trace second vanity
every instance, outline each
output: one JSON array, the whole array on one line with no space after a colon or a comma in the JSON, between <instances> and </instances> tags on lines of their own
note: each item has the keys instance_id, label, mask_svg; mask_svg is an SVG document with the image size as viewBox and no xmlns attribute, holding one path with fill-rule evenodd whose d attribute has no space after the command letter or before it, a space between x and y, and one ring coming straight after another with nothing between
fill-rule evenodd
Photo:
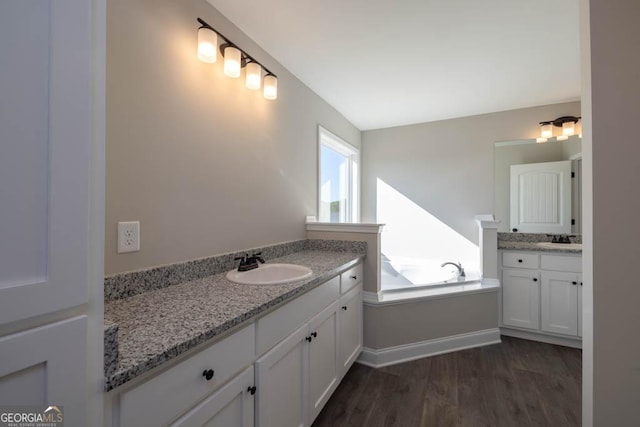
<instances>
[{"instance_id":1,"label":"second vanity","mask_svg":"<svg viewBox=\"0 0 640 427\"><path fill-rule=\"evenodd\" d=\"M500 304L500 322L501 334L506 335L581 348L582 326L582 263L581 244L547 244L537 241L512 241L499 239L498 261L502 284Z\"/></svg>"},{"instance_id":2,"label":"second vanity","mask_svg":"<svg viewBox=\"0 0 640 427\"><path fill-rule=\"evenodd\" d=\"M290 253L267 262L288 262L308 266L315 273L309 278L292 284L269 286L238 285L227 281L222 273L120 299L106 303L105 317L120 326L118 366L107 376L104 424L112 426L252 426L310 425L362 350L362 254L307 247L300 252Z\"/></svg>"}]
</instances>

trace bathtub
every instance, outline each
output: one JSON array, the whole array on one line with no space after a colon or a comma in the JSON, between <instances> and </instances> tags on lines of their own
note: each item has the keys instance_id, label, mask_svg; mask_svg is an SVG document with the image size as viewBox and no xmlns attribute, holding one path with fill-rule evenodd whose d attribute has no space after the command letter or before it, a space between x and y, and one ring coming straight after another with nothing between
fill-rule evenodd
<instances>
[{"instance_id":1,"label":"bathtub","mask_svg":"<svg viewBox=\"0 0 640 427\"><path fill-rule=\"evenodd\" d=\"M480 280L479 274L475 272L466 271L466 277L458 278L458 273L456 267L449 265L441 268L441 264L446 261L426 259L421 259L398 257L389 258L383 255L381 270L381 287L383 291L394 290L399 290L416 289L459 285L467 283L474 283Z\"/></svg>"}]
</instances>

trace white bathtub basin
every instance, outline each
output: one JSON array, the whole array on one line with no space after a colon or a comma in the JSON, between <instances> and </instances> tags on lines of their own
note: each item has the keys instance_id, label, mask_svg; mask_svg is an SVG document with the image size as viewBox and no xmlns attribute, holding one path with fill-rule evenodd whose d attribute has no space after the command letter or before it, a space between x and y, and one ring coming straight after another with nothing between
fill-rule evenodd
<instances>
[{"instance_id":1,"label":"white bathtub basin","mask_svg":"<svg viewBox=\"0 0 640 427\"><path fill-rule=\"evenodd\" d=\"M312 276L312 270L304 266L293 264L264 264L252 270L240 272L236 270L229 271L226 275L227 279L235 283L253 285L276 285L301 280Z\"/></svg>"}]
</instances>

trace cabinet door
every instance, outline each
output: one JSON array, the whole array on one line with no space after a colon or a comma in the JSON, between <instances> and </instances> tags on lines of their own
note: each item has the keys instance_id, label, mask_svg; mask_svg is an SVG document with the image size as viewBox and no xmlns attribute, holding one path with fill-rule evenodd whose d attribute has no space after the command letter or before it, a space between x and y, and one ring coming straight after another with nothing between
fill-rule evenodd
<instances>
[{"instance_id":1,"label":"cabinet door","mask_svg":"<svg viewBox=\"0 0 640 427\"><path fill-rule=\"evenodd\" d=\"M540 325L540 291L539 280L537 271L512 269L505 269L503 272L502 296L503 300L503 323L506 325L530 329L539 329Z\"/></svg>"},{"instance_id":2,"label":"cabinet door","mask_svg":"<svg viewBox=\"0 0 640 427\"><path fill-rule=\"evenodd\" d=\"M305 375L308 370L308 348L306 339L309 335L308 324L305 324L263 356L256 361L257 410L255 418L257 427L297 427L306 425L307 411L308 383Z\"/></svg>"},{"instance_id":3,"label":"cabinet door","mask_svg":"<svg viewBox=\"0 0 640 427\"><path fill-rule=\"evenodd\" d=\"M578 304L577 308L578 314L578 330L577 332L579 337L582 337L583 321L583 282L582 275L579 275L578 278L579 283L578 292Z\"/></svg>"},{"instance_id":4,"label":"cabinet door","mask_svg":"<svg viewBox=\"0 0 640 427\"><path fill-rule=\"evenodd\" d=\"M171 425L173 427L252 427L254 423L254 396L251 392L254 382L254 370L252 365L215 393L209 397Z\"/></svg>"},{"instance_id":5,"label":"cabinet door","mask_svg":"<svg viewBox=\"0 0 640 427\"><path fill-rule=\"evenodd\" d=\"M2 70L0 79L0 204L0 325L82 304L87 301L88 289L87 265L90 202L89 196L92 131L92 3L84 0L0 1L0 51L2 55Z\"/></svg>"},{"instance_id":6,"label":"cabinet door","mask_svg":"<svg viewBox=\"0 0 640 427\"><path fill-rule=\"evenodd\" d=\"M335 301L316 316L309 323L310 339L309 344L309 412L310 416L308 426L315 419L337 386L340 369L338 358L338 301Z\"/></svg>"},{"instance_id":7,"label":"cabinet door","mask_svg":"<svg viewBox=\"0 0 640 427\"><path fill-rule=\"evenodd\" d=\"M341 373L340 378L344 375L359 355L362 349L363 339L363 327L362 284L358 286L342 297L340 301L339 316L339 324L340 346L339 357Z\"/></svg>"},{"instance_id":8,"label":"cabinet door","mask_svg":"<svg viewBox=\"0 0 640 427\"><path fill-rule=\"evenodd\" d=\"M548 272L544 271L542 275L541 295L542 295L541 307L542 331L576 336L578 329L578 313L577 309L578 299L578 290L579 286L578 277L575 273L557 272Z\"/></svg>"},{"instance_id":9,"label":"cabinet door","mask_svg":"<svg viewBox=\"0 0 640 427\"><path fill-rule=\"evenodd\" d=\"M75 426L87 425L86 410L86 352L87 316L80 316L0 338L0 405L63 405L65 425Z\"/></svg>"},{"instance_id":10,"label":"cabinet door","mask_svg":"<svg viewBox=\"0 0 640 427\"><path fill-rule=\"evenodd\" d=\"M510 186L510 223L511 229L516 229L521 232L571 233L571 161L562 161L531 164L511 165Z\"/></svg>"}]
</instances>

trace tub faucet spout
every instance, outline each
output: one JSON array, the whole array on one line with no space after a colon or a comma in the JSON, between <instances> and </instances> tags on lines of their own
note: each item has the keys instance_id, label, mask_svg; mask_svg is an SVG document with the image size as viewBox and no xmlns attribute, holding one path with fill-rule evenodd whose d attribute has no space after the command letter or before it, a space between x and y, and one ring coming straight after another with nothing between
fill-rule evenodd
<instances>
[{"instance_id":1,"label":"tub faucet spout","mask_svg":"<svg viewBox=\"0 0 640 427\"><path fill-rule=\"evenodd\" d=\"M441 267L445 267L447 265L451 265L455 266L458 270L458 277L466 277L466 275L461 263L447 262L446 262L442 264Z\"/></svg>"}]
</instances>

